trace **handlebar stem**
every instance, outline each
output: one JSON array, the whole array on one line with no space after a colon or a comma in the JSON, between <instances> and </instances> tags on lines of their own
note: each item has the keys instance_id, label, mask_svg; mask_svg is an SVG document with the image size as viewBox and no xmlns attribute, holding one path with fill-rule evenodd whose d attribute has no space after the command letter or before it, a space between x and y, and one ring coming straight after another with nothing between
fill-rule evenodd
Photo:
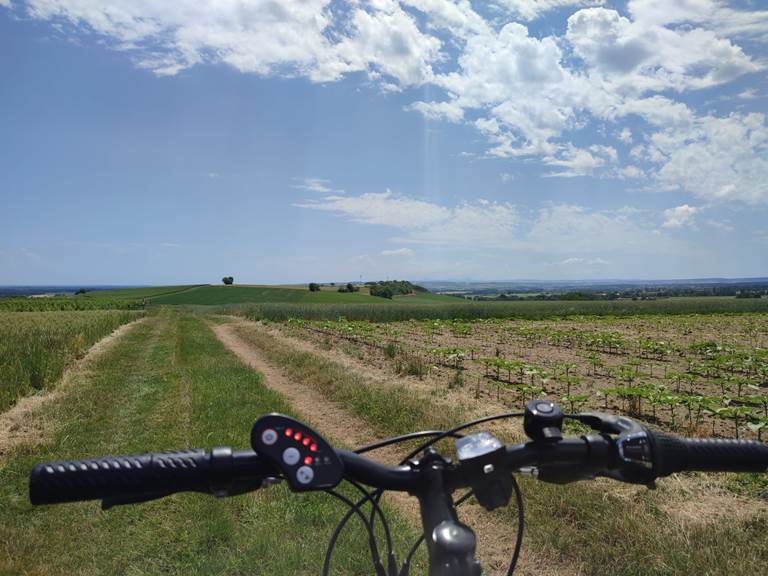
<instances>
[{"instance_id":1,"label":"handlebar stem","mask_svg":"<svg viewBox=\"0 0 768 576\"><path fill-rule=\"evenodd\" d=\"M419 500L423 529L427 545L430 562L429 576L479 576L481 572L480 563L475 559L476 538L472 530L466 525L459 522L449 490L445 483L444 473L447 463L434 449L429 448L422 459L414 464L421 472L422 488L415 494Z\"/></svg>"}]
</instances>

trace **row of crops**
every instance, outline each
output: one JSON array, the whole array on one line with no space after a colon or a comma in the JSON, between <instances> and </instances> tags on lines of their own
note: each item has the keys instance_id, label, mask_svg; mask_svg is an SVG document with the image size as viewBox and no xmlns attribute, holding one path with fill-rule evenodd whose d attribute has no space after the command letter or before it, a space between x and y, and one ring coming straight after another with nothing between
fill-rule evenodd
<instances>
[{"instance_id":1,"label":"row of crops","mask_svg":"<svg viewBox=\"0 0 768 576\"><path fill-rule=\"evenodd\" d=\"M288 322L304 329L375 348L392 361L396 371L422 377L432 367L448 369L448 386L455 386L471 380L477 397L483 390L515 405L531 397L545 395L556 399L573 411L586 408L616 410L680 432L740 436L747 434L760 438L768 428L768 349L760 346L768 333L768 323L736 319L729 343L712 340L695 341L697 318L679 321L677 333L664 338L646 335L640 327L632 337L618 330L600 330L591 325L563 328L505 321L486 320L475 322L459 320L412 321L386 325L342 319L331 321L309 321L294 319ZM540 350L561 350L571 361L541 358Z\"/></svg>"},{"instance_id":2,"label":"row of crops","mask_svg":"<svg viewBox=\"0 0 768 576\"><path fill-rule=\"evenodd\" d=\"M59 379L67 365L84 354L91 345L120 326L143 315L143 311L117 310L90 310L83 311L27 312L0 312L0 411L7 409L20 397L47 388Z\"/></svg>"},{"instance_id":3,"label":"row of crops","mask_svg":"<svg viewBox=\"0 0 768 576\"><path fill-rule=\"evenodd\" d=\"M28 312L61 311L110 310L137 310L145 308L145 300L136 298L90 297L82 297L62 296L60 297L48 297L32 298L28 297L0 298L0 312Z\"/></svg>"}]
</instances>

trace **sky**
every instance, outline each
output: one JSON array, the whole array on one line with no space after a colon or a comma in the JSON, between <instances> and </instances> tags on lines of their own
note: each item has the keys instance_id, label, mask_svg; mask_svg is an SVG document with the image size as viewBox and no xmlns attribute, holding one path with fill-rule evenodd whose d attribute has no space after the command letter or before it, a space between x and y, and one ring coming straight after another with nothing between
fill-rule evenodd
<instances>
[{"instance_id":1,"label":"sky","mask_svg":"<svg viewBox=\"0 0 768 576\"><path fill-rule=\"evenodd\" d=\"M768 276L768 7L758 1L668 0L280 0L0 0L0 284L147 284L217 282L225 275L244 283L371 280L653 279Z\"/></svg>"}]
</instances>

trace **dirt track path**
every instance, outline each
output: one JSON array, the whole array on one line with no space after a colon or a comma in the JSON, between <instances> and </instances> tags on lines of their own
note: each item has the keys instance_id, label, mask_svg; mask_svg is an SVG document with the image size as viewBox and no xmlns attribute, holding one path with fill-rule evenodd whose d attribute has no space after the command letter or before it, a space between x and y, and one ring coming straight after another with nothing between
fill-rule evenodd
<instances>
[{"instance_id":1,"label":"dirt track path","mask_svg":"<svg viewBox=\"0 0 768 576\"><path fill-rule=\"evenodd\" d=\"M379 439L366 422L337 403L329 400L321 394L291 380L266 360L257 349L238 336L235 330L238 324L247 323L251 328L259 325L252 322L234 321L234 322L210 326L221 342L239 357L243 362L264 375L266 385L282 394L310 425L330 436L343 439L350 445L364 445ZM484 574L504 574L512 551L514 528L505 523L501 523L475 504L468 504L461 507L461 518L475 529L478 539L478 556L484 564ZM577 574L576 570L551 561L546 561L540 556L524 546L516 574L535 576L562 575ZM414 522L419 523L418 510L415 500L402 494L388 494L388 501L402 511L413 518ZM388 463L396 463L402 452L385 448L376 452L376 457Z\"/></svg>"},{"instance_id":2,"label":"dirt track path","mask_svg":"<svg viewBox=\"0 0 768 576\"><path fill-rule=\"evenodd\" d=\"M0 414L0 461L13 450L21 446L35 446L43 443L55 429L55 421L43 409L66 392L78 373L80 373L113 346L117 340L138 324L145 321L145 317L121 326L91 346L85 355L67 368L56 386L49 391L20 399L12 408Z\"/></svg>"}]
</instances>

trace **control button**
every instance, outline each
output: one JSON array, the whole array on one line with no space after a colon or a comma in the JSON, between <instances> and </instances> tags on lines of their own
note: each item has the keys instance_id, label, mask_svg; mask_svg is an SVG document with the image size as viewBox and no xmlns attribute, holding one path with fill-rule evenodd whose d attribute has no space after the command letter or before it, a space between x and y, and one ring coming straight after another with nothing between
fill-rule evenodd
<instances>
[{"instance_id":1,"label":"control button","mask_svg":"<svg viewBox=\"0 0 768 576\"><path fill-rule=\"evenodd\" d=\"M536 408L539 412L547 414L553 412L554 408L553 404L549 402L543 401L536 404Z\"/></svg>"},{"instance_id":2,"label":"control button","mask_svg":"<svg viewBox=\"0 0 768 576\"><path fill-rule=\"evenodd\" d=\"M300 458L300 454L298 450L293 447L288 447L283 453L282 458L284 463L290 466L294 465L298 462Z\"/></svg>"},{"instance_id":3,"label":"control button","mask_svg":"<svg viewBox=\"0 0 768 576\"><path fill-rule=\"evenodd\" d=\"M262 432L261 439L264 444L269 446L273 445L277 442L278 436L277 432L273 429L269 428Z\"/></svg>"},{"instance_id":4,"label":"control button","mask_svg":"<svg viewBox=\"0 0 768 576\"><path fill-rule=\"evenodd\" d=\"M297 470L296 477L298 482L302 484L309 484L313 480L314 476L314 472L312 468L308 466L302 466Z\"/></svg>"}]
</instances>

